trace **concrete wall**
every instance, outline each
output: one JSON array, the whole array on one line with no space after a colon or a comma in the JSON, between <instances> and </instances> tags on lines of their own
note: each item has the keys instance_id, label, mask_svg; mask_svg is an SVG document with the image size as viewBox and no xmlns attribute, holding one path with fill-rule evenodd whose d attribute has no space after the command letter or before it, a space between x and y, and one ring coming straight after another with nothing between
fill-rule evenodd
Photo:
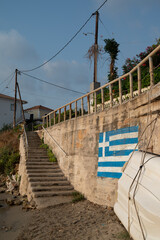
<instances>
[{"instance_id":1,"label":"concrete wall","mask_svg":"<svg viewBox=\"0 0 160 240\"><path fill-rule=\"evenodd\" d=\"M57 157L60 166L62 170L77 191L82 192L88 200L101 205L113 206L116 200L117 186L117 179L111 178L105 178L97 177L98 147L99 133L126 127L138 125L139 127L139 138L146 127L152 120L156 118L158 113L160 113L160 82L149 91L132 100L99 113L96 113L63 122L47 128L48 131L69 156L65 156L64 152L57 146L49 135L44 130L44 141L50 146ZM139 149L148 151L156 154L160 154L160 118L157 118L147 129L140 142ZM156 124L151 141L147 149L146 147L153 129L154 123ZM43 133L39 131L39 135L42 137Z\"/></svg>"},{"instance_id":2,"label":"concrete wall","mask_svg":"<svg viewBox=\"0 0 160 240\"><path fill-rule=\"evenodd\" d=\"M20 160L19 169L18 173L21 178L20 184L19 191L22 196L27 195L28 201L31 201L33 198L32 194L34 193L32 192L30 183L28 179L28 176L26 168L26 160L25 149L25 145L23 137L23 135L21 135L20 140L19 150L20 154Z\"/></svg>"},{"instance_id":3,"label":"concrete wall","mask_svg":"<svg viewBox=\"0 0 160 240\"><path fill-rule=\"evenodd\" d=\"M4 126L2 125L11 124L13 121L14 105L14 100L10 99L2 98L0 98L0 111L1 109L0 114L0 129ZM16 118L19 119L22 115L21 107L20 102L21 101L17 101L17 107Z\"/></svg>"}]
</instances>

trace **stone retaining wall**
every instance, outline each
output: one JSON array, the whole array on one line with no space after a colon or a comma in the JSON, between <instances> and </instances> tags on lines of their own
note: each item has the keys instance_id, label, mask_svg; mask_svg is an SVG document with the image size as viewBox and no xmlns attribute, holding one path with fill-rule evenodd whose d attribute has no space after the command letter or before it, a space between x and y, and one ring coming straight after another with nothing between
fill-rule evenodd
<instances>
[{"instance_id":1,"label":"stone retaining wall","mask_svg":"<svg viewBox=\"0 0 160 240\"><path fill-rule=\"evenodd\" d=\"M116 200L117 186L117 179L111 178L105 178L97 177L98 149L99 133L114 130L125 127L134 126L139 125L139 137L150 122L157 117L157 114L160 113L160 82L147 92L132 100L99 113L95 113L63 122L47 128L47 130L56 141L67 154L66 157L64 153L54 142L50 136L45 132L40 131L38 132L41 137L44 136L44 142L48 144L55 154L58 160L60 166L65 175L77 191L79 191L84 194L87 199L97 204L104 205L113 206ZM156 154L160 154L160 117L156 121L155 129L149 145L147 151ZM152 133L154 122L146 130L139 145L139 150L146 150L146 147Z\"/></svg>"}]
</instances>

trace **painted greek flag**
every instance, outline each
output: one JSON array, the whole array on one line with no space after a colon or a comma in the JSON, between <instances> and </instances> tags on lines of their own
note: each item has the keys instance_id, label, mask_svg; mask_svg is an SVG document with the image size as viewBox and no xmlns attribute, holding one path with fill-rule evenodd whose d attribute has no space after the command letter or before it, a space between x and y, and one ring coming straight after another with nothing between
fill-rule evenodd
<instances>
[{"instance_id":1,"label":"painted greek flag","mask_svg":"<svg viewBox=\"0 0 160 240\"><path fill-rule=\"evenodd\" d=\"M99 134L99 142L98 163L98 167L97 176L100 177L116 178L120 178L122 174L121 169L125 163L128 159L129 154L135 149L136 145L138 142L138 126L133 126L131 127L123 128L115 130L102 133ZM138 150L137 148L136 151Z\"/></svg>"}]
</instances>

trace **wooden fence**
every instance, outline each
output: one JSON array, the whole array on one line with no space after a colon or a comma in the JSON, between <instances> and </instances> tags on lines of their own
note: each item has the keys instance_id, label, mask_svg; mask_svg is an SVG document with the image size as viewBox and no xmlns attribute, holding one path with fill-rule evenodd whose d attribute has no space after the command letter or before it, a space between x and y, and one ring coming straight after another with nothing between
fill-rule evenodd
<instances>
[{"instance_id":1,"label":"wooden fence","mask_svg":"<svg viewBox=\"0 0 160 240\"><path fill-rule=\"evenodd\" d=\"M137 95L139 96L142 92L142 88L141 67L148 62L149 70L148 74L150 75L150 83L148 87L152 87L154 84L154 76L153 57L160 49L160 45L156 48L146 57L129 72L118 78L92 91L61 107L57 109L42 117L43 121L43 127L49 127L56 124L69 119L76 118L85 114L90 114L94 112L95 113L99 110L103 112L106 107L113 107L116 102L121 105L125 98L133 99ZM124 94L122 91L122 81L127 78L129 82L129 94ZM133 83L133 74L137 71L137 89L136 94L134 94ZM113 85L116 83L118 86L118 96L115 96L113 89ZM100 97L100 104L97 103L97 98L98 94ZM108 99L110 100L105 101L106 95L104 94L108 94ZM84 102L86 103L84 107ZM79 104L79 109L78 107Z\"/></svg>"}]
</instances>

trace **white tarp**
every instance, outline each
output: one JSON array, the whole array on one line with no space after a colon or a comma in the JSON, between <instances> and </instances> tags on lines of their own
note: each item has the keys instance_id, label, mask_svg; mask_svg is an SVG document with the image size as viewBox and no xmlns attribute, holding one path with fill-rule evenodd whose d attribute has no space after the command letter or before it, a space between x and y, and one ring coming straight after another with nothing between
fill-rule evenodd
<instances>
[{"instance_id":1,"label":"white tarp","mask_svg":"<svg viewBox=\"0 0 160 240\"><path fill-rule=\"evenodd\" d=\"M134 153L127 165L118 183L118 196L117 201L114 207L114 211L121 221L125 227L130 233L134 240L160 240L160 156L149 154L148 153L144 155L144 153L139 151ZM144 158L144 164L140 169L141 162Z\"/></svg>"}]
</instances>

